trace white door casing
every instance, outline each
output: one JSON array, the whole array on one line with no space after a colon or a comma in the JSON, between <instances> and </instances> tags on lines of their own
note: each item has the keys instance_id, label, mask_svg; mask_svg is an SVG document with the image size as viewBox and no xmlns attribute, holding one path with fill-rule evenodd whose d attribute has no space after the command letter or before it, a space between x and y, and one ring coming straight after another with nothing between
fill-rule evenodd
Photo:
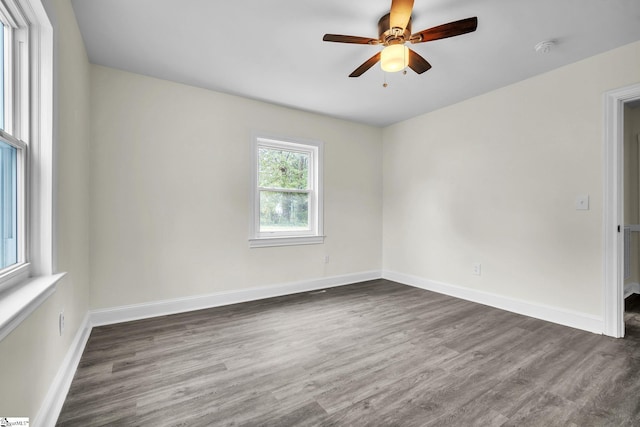
<instances>
[{"instance_id":1,"label":"white door casing","mask_svg":"<svg viewBox=\"0 0 640 427\"><path fill-rule=\"evenodd\" d=\"M610 336L619 338L624 336L624 308L623 263L624 259L623 244L623 205L624 201L623 174L623 144L624 104L633 101L640 99L640 83L630 86L606 92L604 96L604 169L603 239L604 245L603 274L604 334Z\"/></svg>"}]
</instances>

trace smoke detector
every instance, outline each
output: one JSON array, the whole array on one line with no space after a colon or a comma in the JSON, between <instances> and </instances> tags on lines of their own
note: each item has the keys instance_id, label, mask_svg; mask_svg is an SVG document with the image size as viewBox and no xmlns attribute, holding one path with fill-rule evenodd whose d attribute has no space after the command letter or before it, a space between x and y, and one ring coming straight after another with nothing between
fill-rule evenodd
<instances>
[{"instance_id":1,"label":"smoke detector","mask_svg":"<svg viewBox=\"0 0 640 427\"><path fill-rule=\"evenodd\" d=\"M543 53L544 54L549 53L556 44L553 40L548 40L546 41L542 41L538 43L534 46L535 51L539 53Z\"/></svg>"}]
</instances>

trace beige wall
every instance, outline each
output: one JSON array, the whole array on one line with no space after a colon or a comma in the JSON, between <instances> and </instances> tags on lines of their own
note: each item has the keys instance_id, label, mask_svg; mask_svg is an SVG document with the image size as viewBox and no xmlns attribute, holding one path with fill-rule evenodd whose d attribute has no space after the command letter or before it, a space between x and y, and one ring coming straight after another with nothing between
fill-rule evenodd
<instances>
[{"instance_id":1,"label":"beige wall","mask_svg":"<svg viewBox=\"0 0 640 427\"><path fill-rule=\"evenodd\" d=\"M639 148L640 142L639 138L640 130L640 107L632 108L625 106L624 115L624 220L625 224L640 224L640 175ZM625 280L625 284L640 283L640 234L632 231L631 236L630 264L631 276Z\"/></svg>"},{"instance_id":2,"label":"beige wall","mask_svg":"<svg viewBox=\"0 0 640 427\"><path fill-rule=\"evenodd\" d=\"M603 92L640 81L640 43L635 43L585 60L387 128L383 130L384 188L383 259L384 269L500 295L592 315L601 315L602 290ZM575 211L576 196L590 195L590 211ZM482 262L482 276L473 276L470 270L474 262Z\"/></svg>"},{"instance_id":3,"label":"beige wall","mask_svg":"<svg viewBox=\"0 0 640 427\"><path fill-rule=\"evenodd\" d=\"M68 272L67 276L58 284L57 291L27 319L0 342L0 377L3 385L0 389L0 415L5 416L27 416L33 421L53 380L88 309L89 265L88 249L89 191L88 158L89 118L88 114L89 94L89 64L69 0L53 0L45 3L55 27L56 64L55 71L55 148L56 154L55 223L57 270ZM62 338L58 332L58 315L63 309L66 317L66 329Z\"/></svg>"},{"instance_id":4,"label":"beige wall","mask_svg":"<svg viewBox=\"0 0 640 427\"><path fill-rule=\"evenodd\" d=\"M92 270L91 304L94 309L283 283L381 269L381 132L375 128L98 66L91 67ZM316 245L249 249L250 134L255 130L284 136L322 140L325 144L324 191L325 245ZM325 254L330 256L330 263L324 264Z\"/></svg>"}]
</instances>

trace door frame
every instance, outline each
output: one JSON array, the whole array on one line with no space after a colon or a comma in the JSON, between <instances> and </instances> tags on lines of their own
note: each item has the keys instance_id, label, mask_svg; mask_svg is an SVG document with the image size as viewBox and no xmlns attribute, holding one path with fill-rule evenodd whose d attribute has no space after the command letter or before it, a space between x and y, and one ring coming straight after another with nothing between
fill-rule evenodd
<instances>
[{"instance_id":1,"label":"door frame","mask_svg":"<svg viewBox=\"0 0 640 427\"><path fill-rule=\"evenodd\" d=\"M624 336L624 266L623 237L622 228L624 224L624 166L623 162L624 150L624 105L629 102L640 100L640 83L606 92L604 96L604 168L603 227L604 256L603 273L604 277L603 294L604 335L620 338Z\"/></svg>"}]
</instances>

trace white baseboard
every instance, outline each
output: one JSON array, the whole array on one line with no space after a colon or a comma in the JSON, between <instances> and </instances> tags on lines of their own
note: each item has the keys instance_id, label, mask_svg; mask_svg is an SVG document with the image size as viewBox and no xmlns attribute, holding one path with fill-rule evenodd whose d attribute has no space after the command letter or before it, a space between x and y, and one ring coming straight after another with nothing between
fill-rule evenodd
<instances>
[{"instance_id":1,"label":"white baseboard","mask_svg":"<svg viewBox=\"0 0 640 427\"><path fill-rule=\"evenodd\" d=\"M87 312L69 348L37 414L31 425L38 427L54 427L63 405L81 357L91 332L91 326L89 322L89 315Z\"/></svg>"},{"instance_id":2,"label":"white baseboard","mask_svg":"<svg viewBox=\"0 0 640 427\"><path fill-rule=\"evenodd\" d=\"M634 282L633 283L625 284L624 287L624 298L626 298L632 294L640 294L640 283Z\"/></svg>"},{"instance_id":3,"label":"white baseboard","mask_svg":"<svg viewBox=\"0 0 640 427\"><path fill-rule=\"evenodd\" d=\"M90 321L92 326L98 326L148 318L185 312L280 296L339 286L382 278L380 270L321 278L270 286L214 293L210 294L144 303L111 308L94 310L90 312Z\"/></svg>"},{"instance_id":4,"label":"white baseboard","mask_svg":"<svg viewBox=\"0 0 640 427\"><path fill-rule=\"evenodd\" d=\"M383 271L383 278L400 283L474 302L512 312L547 321L599 334L604 332L604 323L601 317L551 306L533 303L499 295L467 288L434 281L410 275L389 271Z\"/></svg>"}]
</instances>

